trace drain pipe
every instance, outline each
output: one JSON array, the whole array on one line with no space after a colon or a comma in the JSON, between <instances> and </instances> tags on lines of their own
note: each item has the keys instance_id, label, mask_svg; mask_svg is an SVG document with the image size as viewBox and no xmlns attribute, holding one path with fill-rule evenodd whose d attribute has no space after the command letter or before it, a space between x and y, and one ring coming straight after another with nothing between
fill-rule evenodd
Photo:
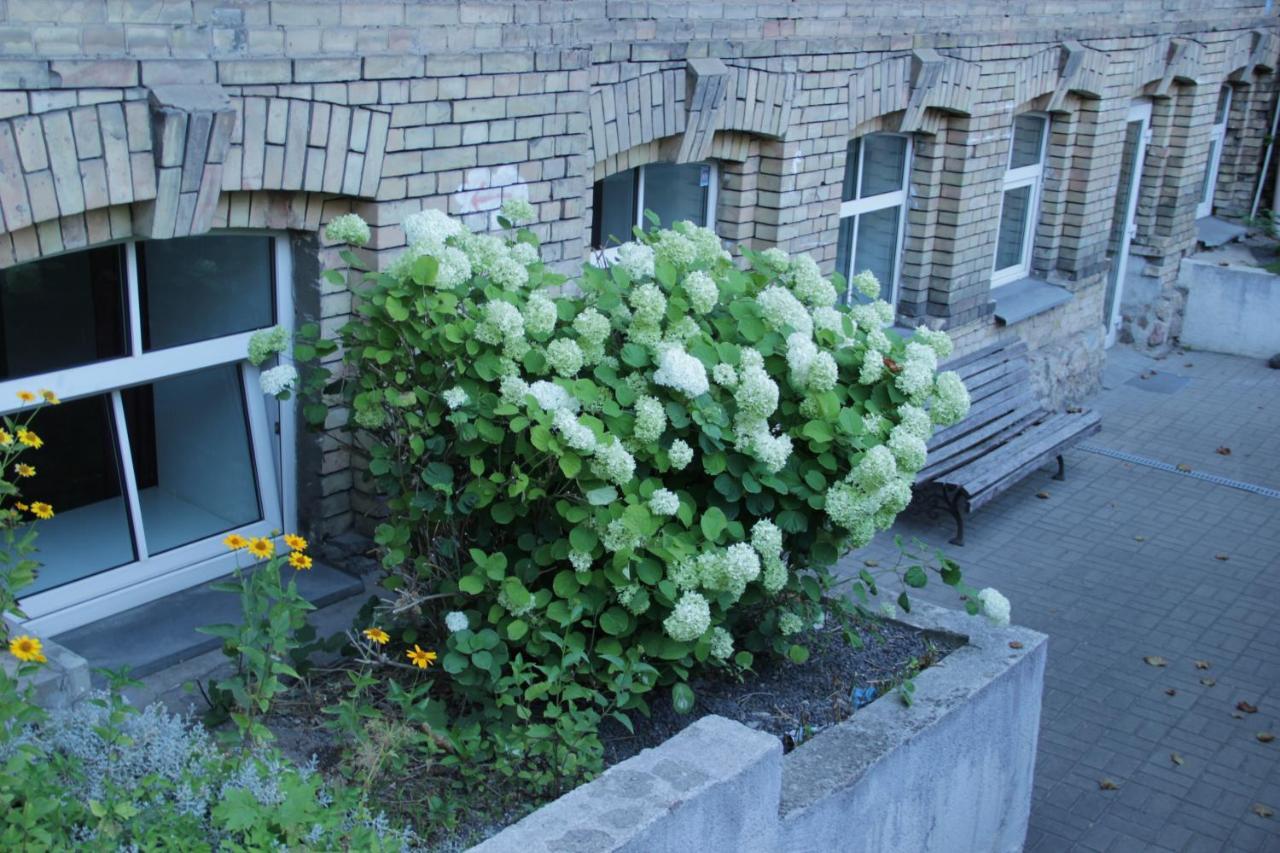
<instances>
[{"instance_id":1,"label":"drain pipe","mask_svg":"<svg viewBox=\"0 0 1280 853\"><path fill-rule=\"evenodd\" d=\"M1256 218L1267 173L1269 168L1273 150L1275 146L1276 135L1280 121L1280 99L1273 109L1273 119L1270 134L1270 140L1268 144L1250 212L1250 219ZM1280 191L1280 171L1277 173L1277 191ZM1277 205L1278 199L1273 199L1273 206Z\"/></svg>"}]
</instances>

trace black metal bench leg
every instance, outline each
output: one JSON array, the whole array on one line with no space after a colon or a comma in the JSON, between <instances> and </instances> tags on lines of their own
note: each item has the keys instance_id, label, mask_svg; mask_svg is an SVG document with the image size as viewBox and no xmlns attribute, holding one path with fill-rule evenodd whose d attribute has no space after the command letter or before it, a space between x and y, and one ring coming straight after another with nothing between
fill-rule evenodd
<instances>
[{"instance_id":1,"label":"black metal bench leg","mask_svg":"<svg viewBox=\"0 0 1280 853\"><path fill-rule=\"evenodd\" d=\"M956 524L956 536L949 540L951 544L962 547L964 546L964 518L960 503L960 490L955 488L944 488L943 493L944 501Z\"/></svg>"},{"instance_id":2,"label":"black metal bench leg","mask_svg":"<svg viewBox=\"0 0 1280 853\"><path fill-rule=\"evenodd\" d=\"M1057 455L1057 463L1058 469L1056 474L1052 478L1052 480L1061 481L1065 480L1065 463L1063 455Z\"/></svg>"}]
</instances>

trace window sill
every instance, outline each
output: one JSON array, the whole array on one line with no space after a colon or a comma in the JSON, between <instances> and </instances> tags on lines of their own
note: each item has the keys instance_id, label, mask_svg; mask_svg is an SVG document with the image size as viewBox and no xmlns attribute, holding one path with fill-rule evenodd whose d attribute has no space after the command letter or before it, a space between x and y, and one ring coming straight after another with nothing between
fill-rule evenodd
<instances>
[{"instance_id":1,"label":"window sill","mask_svg":"<svg viewBox=\"0 0 1280 853\"><path fill-rule=\"evenodd\" d=\"M994 288L991 294L995 304L994 315L998 323L1009 326L1046 312L1073 299L1073 294L1065 288L1051 284L1040 279L1028 277Z\"/></svg>"}]
</instances>

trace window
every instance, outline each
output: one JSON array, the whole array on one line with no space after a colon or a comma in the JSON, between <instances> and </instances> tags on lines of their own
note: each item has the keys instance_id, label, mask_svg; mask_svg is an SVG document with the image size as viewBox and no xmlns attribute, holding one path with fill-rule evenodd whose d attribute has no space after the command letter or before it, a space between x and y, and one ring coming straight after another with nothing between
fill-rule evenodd
<instances>
[{"instance_id":1,"label":"window","mask_svg":"<svg viewBox=\"0 0 1280 853\"><path fill-rule=\"evenodd\" d=\"M1232 96L1232 88L1224 85L1220 90L1211 135L1206 164L1196 214L1197 219L1213 215L1213 201L1225 138Z\"/></svg>"},{"instance_id":2,"label":"window","mask_svg":"<svg viewBox=\"0 0 1280 853\"><path fill-rule=\"evenodd\" d=\"M699 226L714 227L716 188L716 169L712 163L677 164L655 163L618 173L595 183L593 194L592 246L605 252L631 239L633 226L648 227L643 215L646 208L656 214L664 228L680 220L688 220Z\"/></svg>"},{"instance_id":3,"label":"window","mask_svg":"<svg viewBox=\"0 0 1280 853\"><path fill-rule=\"evenodd\" d=\"M1028 113L1015 117L1008 166L1004 176L1001 209L997 237L992 287L1028 277L1035 229L1039 210L1049 125L1048 116L1041 114Z\"/></svg>"},{"instance_id":4,"label":"window","mask_svg":"<svg viewBox=\"0 0 1280 853\"><path fill-rule=\"evenodd\" d=\"M896 306L899 270L912 150L911 137L897 134L875 133L853 140L849 143L840 214L841 219L837 250L837 269L847 280L864 271L871 271L881 283L881 298ZM863 297L850 286L845 299L861 301Z\"/></svg>"},{"instance_id":5,"label":"window","mask_svg":"<svg viewBox=\"0 0 1280 853\"><path fill-rule=\"evenodd\" d=\"M286 513L278 482L288 478L278 435L292 435L288 412L263 395L246 356L250 334L288 316L287 250L270 236L219 235L111 245L0 270L0 398L7 407L21 389L52 389L64 402L42 409L32 426L46 444L23 455L38 471L23 483L25 496L53 504L56 516L41 523L36 558L42 566L23 603L34 627L52 634L229 571L233 563L219 540L229 532L261 537L285 526Z\"/></svg>"}]
</instances>

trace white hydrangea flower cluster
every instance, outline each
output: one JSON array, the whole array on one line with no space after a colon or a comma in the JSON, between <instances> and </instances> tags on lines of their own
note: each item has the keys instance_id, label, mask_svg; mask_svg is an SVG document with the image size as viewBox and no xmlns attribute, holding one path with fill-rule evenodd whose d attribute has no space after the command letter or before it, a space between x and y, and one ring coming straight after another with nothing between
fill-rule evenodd
<instances>
[{"instance_id":1,"label":"white hydrangea flower cluster","mask_svg":"<svg viewBox=\"0 0 1280 853\"><path fill-rule=\"evenodd\" d=\"M460 611L451 611L445 615L445 622L447 630L451 633L456 633L469 629L469 620L466 614Z\"/></svg>"},{"instance_id":2,"label":"white hydrangea flower cluster","mask_svg":"<svg viewBox=\"0 0 1280 853\"><path fill-rule=\"evenodd\" d=\"M760 557L749 543L734 543L726 548L702 552L696 559L700 586L710 591L727 593L736 601L744 592L748 584L757 579L761 571Z\"/></svg>"},{"instance_id":3,"label":"white hydrangea flower cluster","mask_svg":"<svg viewBox=\"0 0 1280 853\"><path fill-rule=\"evenodd\" d=\"M566 445L575 452L587 456L592 455L596 448L596 440L593 431L588 427L580 422L574 413L565 409L560 409L555 412L553 424L555 429L559 432Z\"/></svg>"},{"instance_id":4,"label":"white hydrangea flower cluster","mask_svg":"<svg viewBox=\"0 0 1280 853\"><path fill-rule=\"evenodd\" d=\"M282 354L288 350L291 339L289 332L282 326L278 325L267 329L260 329L252 334L248 344L248 359L252 365L259 366L274 355Z\"/></svg>"},{"instance_id":5,"label":"white hydrangea flower cluster","mask_svg":"<svg viewBox=\"0 0 1280 853\"><path fill-rule=\"evenodd\" d=\"M761 583L764 589L771 594L777 593L785 586L787 578L787 568L782 554L783 544L782 530L770 520L760 519L753 525L751 533L751 544L762 560L763 568Z\"/></svg>"},{"instance_id":6,"label":"white hydrangea flower cluster","mask_svg":"<svg viewBox=\"0 0 1280 853\"><path fill-rule=\"evenodd\" d=\"M539 380L528 385L525 393L532 396L539 406L545 411L552 413L565 410L576 414L580 408L578 401L564 388L554 383L543 380Z\"/></svg>"},{"instance_id":7,"label":"white hydrangea flower cluster","mask_svg":"<svg viewBox=\"0 0 1280 853\"><path fill-rule=\"evenodd\" d=\"M849 281L850 289L868 299L875 300L879 299L881 292L881 285L877 277L869 270L865 270L854 275Z\"/></svg>"},{"instance_id":8,"label":"white hydrangea flower cluster","mask_svg":"<svg viewBox=\"0 0 1280 853\"><path fill-rule=\"evenodd\" d=\"M619 486L625 486L634 476L636 465L635 459L615 436L607 443L597 444L592 465L593 471L600 477Z\"/></svg>"},{"instance_id":9,"label":"white hydrangea flower cluster","mask_svg":"<svg viewBox=\"0 0 1280 853\"><path fill-rule=\"evenodd\" d=\"M568 554L568 559L572 567L576 573L585 573L590 571L593 561L591 554L581 551L573 550Z\"/></svg>"},{"instance_id":10,"label":"white hydrangea flower cluster","mask_svg":"<svg viewBox=\"0 0 1280 853\"><path fill-rule=\"evenodd\" d=\"M653 375L653 381L658 384L678 391L690 398L695 398L707 392L710 387L705 367L699 359L686 353L682 348L675 346L666 346L659 359L659 366Z\"/></svg>"},{"instance_id":11,"label":"white hydrangea flower cluster","mask_svg":"<svg viewBox=\"0 0 1280 853\"><path fill-rule=\"evenodd\" d=\"M717 625L711 632L709 651L711 657L721 661L726 661L733 655L734 649L733 637L727 630Z\"/></svg>"},{"instance_id":12,"label":"white hydrangea flower cluster","mask_svg":"<svg viewBox=\"0 0 1280 853\"><path fill-rule=\"evenodd\" d=\"M930 415L934 423L943 426L955 424L967 416L971 403L969 394L958 374L952 371L946 371L938 374L933 386L934 396Z\"/></svg>"},{"instance_id":13,"label":"white hydrangea flower cluster","mask_svg":"<svg viewBox=\"0 0 1280 853\"><path fill-rule=\"evenodd\" d=\"M532 204L526 199L520 198L508 198L502 204L500 210L504 217L514 224L521 224L535 221L537 217L536 211Z\"/></svg>"},{"instance_id":14,"label":"white hydrangea flower cluster","mask_svg":"<svg viewBox=\"0 0 1280 853\"><path fill-rule=\"evenodd\" d=\"M543 293L539 291L529 295L522 313L523 320L526 333L535 338L542 339L550 335L554 330L557 319L557 309L555 303Z\"/></svg>"},{"instance_id":15,"label":"white hydrangea flower cluster","mask_svg":"<svg viewBox=\"0 0 1280 853\"><path fill-rule=\"evenodd\" d=\"M293 390L299 377L296 369L291 365L279 365L262 372L259 378L262 392L268 396L277 397Z\"/></svg>"},{"instance_id":16,"label":"white hydrangea flower cluster","mask_svg":"<svg viewBox=\"0 0 1280 853\"><path fill-rule=\"evenodd\" d=\"M519 309L514 305L503 300L495 300L487 303L482 308L483 320L477 324L475 331L476 338L484 343L495 345L500 344L509 345L517 341L523 341L525 331L523 318Z\"/></svg>"},{"instance_id":17,"label":"white hydrangea flower cluster","mask_svg":"<svg viewBox=\"0 0 1280 853\"><path fill-rule=\"evenodd\" d=\"M671 264L679 269L696 263L698 256L698 252L692 241L680 233L673 230L663 230L658 233L654 246L655 258Z\"/></svg>"},{"instance_id":18,"label":"white hydrangea flower cluster","mask_svg":"<svg viewBox=\"0 0 1280 853\"><path fill-rule=\"evenodd\" d=\"M664 407L657 398L647 395L640 395L635 404L635 421L633 429L633 435L636 441L644 444L648 444L657 441L661 436L667 425L667 419Z\"/></svg>"},{"instance_id":19,"label":"white hydrangea flower cluster","mask_svg":"<svg viewBox=\"0 0 1280 853\"><path fill-rule=\"evenodd\" d=\"M732 365L725 362L720 362L713 366L711 374L712 381L719 386L731 389L735 387L738 383L738 376L736 368Z\"/></svg>"},{"instance_id":20,"label":"white hydrangea flower cluster","mask_svg":"<svg viewBox=\"0 0 1280 853\"><path fill-rule=\"evenodd\" d=\"M659 488L653 492L648 501L649 508L655 515L664 516L673 516L679 511L680 501L677 494L665 488Z\"/></svg>"},{"instance_id":21,"label":"white hydrangea flower cluster","mask_svg":"<svg viewBox=\"0 0 1280 853\"><path fill-rule=\"evenodd\" d=\"M786 271L789 264L790 256L783 250L776 247L772 247L762 252L760 256L766 271L775 275L780 275Z\"/></svg>"},{"instance_id":22,"label":"white hydrangea flower cluster","mask_svg":"<svg viewBox=\"0 0 1280 853\"><path fill-rule=\"evenodd\" d=\"M433 253L444 247L447 240L463 234L466 230L462 223L441 211L431 208L408 215L402 224L408 246L422 245Z\"/></svg>"},{"instance_id":23,"label":"white hydrangea flower cluster","mask_svg":"<svg viewBox=\"0 0 1280 853\"><path fill-rule=\"evenodd\" d=\"M676 603L671 613L663 622L664 629L670 638L679 642L691 642L700 638L710 628L711 616L709 604L701 594L693 591L685 591Z\"/></svg>"},{"instance_id":24,"label":"white hydrangea flower cluster","mask_svg":"<svg viewBox=\"0 0 1280 853\"><path fill-rule=\"evenodd\" d=\"M838 298L837 290L821 273L816 262L807 255L796 255L789 259L787 269L783 277L795 295L801 302L814 308L827 307L834 305Z\"/></svg>"},{"instance_id":25,"label":"white hydrangea flower cluster","mask_svg":"<svg viewBox=\"0 0 1280 853\"><path fill-rule=\"evenodd\" d=\"M563 378L572 378L580 372L584 363L584 354L576 341L568 338L557 338L549 343L546 348L546 355L547 363L557 375Z\"/></svg>"},{"instance_id":26,"label":"white hydrangea flower cluster","mask_svg":"<svg viewBox=\"0 0 1280 853\"><path fill-rule=\"evenodd\" d=\"M813 322L808 311L790 290L780 285L775 284L767 287L756 296L756 301L761 310L762 317L767 326L779 332L788 328L812 336Z\"/></svg>"},{"instance_id":27,"label":"white hydrangea flower cluster","mask_svg":"<svg viewBox=\"0 0 1280 853\"><path fill-rule=\"evenodd\" d=\"M466 405L469 401L469 397L466 391L459 386L455 386L443 392L442 397L447 406L452 410L456 410Z\"/></svg>"},{"instance_id":28,"label":"white hydrangea flower cluster","mask_svg":"<svg viewBox=\"0 0 1280 853\"><path fill-rule=\"evenodd\" d=\"M994 588L988 587L979 592L978 597L983 612L994 625L1003 627L1010 625L1011 611L1011 603L1004 595Z\"/></svg>"},{"instance_id":29,"label":"white hydrangea flower cluster","mask_svg":"<svg viewBox=\"0 0 1280 853\"><path fill-rule=\"evenodd\" d=\"M682 439L675 439L672 443L668 450L668 458L672 467L677 470L682 470L688 466L692 461L694 453L691 447Z\"/></svg>"},{"instance_id":30,"label":"white hydrangea flower cluster","mask_svg":"<svg viewBox=\"0 0 1280 853\"><path fill-rule=\"evenodd\" d=\"M601 541L606 550L613 553L638 549L643 543L643 537L629 528L621 519L615 519L607 524L601 535Z\"/></svg>"},{"instance_id":31,"label":"white hydrangea flower cluster","mask_svg":"<svg viewBox=\"0 0 1280 853\"><path fill-rule=\"evenodd\" d=\"M695 250L694 262L699 265L710 266L718 261L731 259L729 253L724 250L719 238L712 229L694 224L688 220L681 220L673 224L672 229L686 238L691 242Z\"/></svg>"},{"instance_id":32,"label":"white hydrangea flower cluster","mask_svg":"<svg viewBox=\"0 0 1280 853\"><path fill-rule=\"evenodd\" d=\"M345 243L357 246L363 246L368 243L371 238L371 232L369 226L359 215L352 213L346 213L333 218L326 226L324 232L325 239L332 243Z\"/></svg>"},{"instance_id":33,"label":"white hydrangea flower cluster","mask_svg":"<svg viewBox=\"0 0 1280 853\"><path fill-rule=\"evenodd\" d=\"M915 341L911 341L906 344L906 359L895 379L896 387L913 402L921 401L932 391L937 370L937 355L933 348Z\"/></svg>"},{"instance_id":34,"label":"white hydrangea flower cluster","mask_svg":"<svg viewBox=\"0 0 1280 853\"><path fill-rule=\"evenodd\" d=\"M783 636L791 636L803 630L804 625L802 619L796 614L789 611L785 611L780 616L778 621L779 633Z\"/></svg>"},{"instance_id":35,"label":"white hydrangea flower cluster","mask_svg":"<svg viewBox=\"0 0 1280 853\"><path fill-rule=\"evenodd\" d=\"M950 336L943 330L933 330L924 326L915 329L912 340L930 347L935 353L938 359L946 359L952 355L954 346Z\"/></svg>"},{"instance_id":36,"label":"white hydrangea flower cluster","mask_svg":"<svg viewBox=\"0 0 1280 853\"><path fill-rule=\"evenodd\" d=\"M534 265L540 261L538 250L533 244L522 241L518 241L511 246L509 251L512 258L526 267Z\"/></svg>"},{"instance_id":37,"label":"white hydrangea flower cluster","mask_svg":"<svg viewBox=\"0 0 1280 853\"><path fill-rule=\"evenodd\" d=\"M696 270L685 277L683 284L690 301L690 305L694 312L701 314L706 314L715 308L719 299L719 288L714 279L706 272L702 270Z\"/></svg>"},{"instance_id":38,"label":"white hydrangea flower cluster","mask_svg":"<svg viewBox=\"0 0 1280 853\"><path fill-rule=\"evenodd\" d=\"M652 278L654 274L655 253L651 247L640 243L627 242L618 247L617 254L617 263L633 281Z\"/></svg>"},{"instance_id":39,"label":"white hydrangea flower cluster","mask_svg":"<svg viewBox=\"0 0 1280 853\"><path fill-rule=\"evenodd\" d=\"M640 615L647 611L650 605L650 600L647 592L638 584L634 583L615 589L617 598L620 604L636 616Z\"/></svg>"}]
</instances>

